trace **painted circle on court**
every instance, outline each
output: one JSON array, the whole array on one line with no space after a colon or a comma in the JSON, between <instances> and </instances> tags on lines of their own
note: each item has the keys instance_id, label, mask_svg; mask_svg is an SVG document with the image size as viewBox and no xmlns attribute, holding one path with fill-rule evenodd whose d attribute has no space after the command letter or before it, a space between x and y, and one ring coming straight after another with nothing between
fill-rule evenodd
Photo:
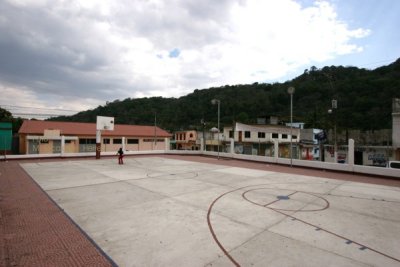
<instances>
[{"instance_id":1,"label":"painted circle on court","mask_svg":"<svg viewBox=\"0 0 400 267\"><path fill-rule=\"evenodd\" d=\"M286 211L304 212L321 211L329 208L329 203L326 199L322 197L308 192L292 190L260 187L262 188L255 188L245 191L242 195L244 199L254 204L275 210ZM312 206L309 208L303 208L310 205Z\"/></svg>"}]
</instances>

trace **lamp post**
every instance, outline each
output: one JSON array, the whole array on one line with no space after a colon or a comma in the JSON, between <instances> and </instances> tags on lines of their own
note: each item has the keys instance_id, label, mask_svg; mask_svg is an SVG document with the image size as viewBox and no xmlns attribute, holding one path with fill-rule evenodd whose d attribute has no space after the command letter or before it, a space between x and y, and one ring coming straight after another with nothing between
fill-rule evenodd
<instances>
[{"instance_id":1,"label":"lamp post","mask_svg":"<svg viewBox=\"0 0 400 267\"><path fill-rule=\"evenodd\" d=\"M337 100L333 99L332 102L332 109L330 109L329 108L328 113L333 115L334 125L334 162L337 163L337 158L338 160L337 154L338 156L337 145L337 128L336 113L335 109L337 109Z\"/></svg>"},{"instance_id":2,"label":"lamp post","mask_svg":"<svg viewBox=\"0 0 400 267\"><path fill-rule=\"evenodd\" d=\"M295 91L295 88L293 87L289 87L287 91L290 96L290 166L292 167L293 154L292 141L292 137L293 119L293 95Z\"/></svg>"},{"instance_id":3,"label":"lamp post","mask_svg":"<svg viewBox=\"0 0 400 267\"><path fill-rule=\"evenodd\" d=\"M154 143L153 151L154 149L157 150L157 121L156 112L154 112L154 140L153 145Z\"/></svg>"},{"instance_id":4,"label":"lamp post","mask_svg":"<svg viewBox=\"0 0 400 267\"><path fill-rule=\"evenodd\" d=\"M201 119L201 123L203 128L203 138L202 136L203 142L203 150L206 151L206 143L205 132L205 128L206 124L204 120L205 119Z\"/></svg>"},{"instance_id":5,"label":"lamp post","mask_svg":"<svg viewBox=\"0 0 400 267\"><path fill-rule=\"evenodd\" d=\"M220 140L219 136L220 128L220 100L216 99L212 99L211 102L213 105L218 104L218 119L217 123L218 133L217 132L218 136L218 160L219 160Z\"/></svg>"}]
</instances>

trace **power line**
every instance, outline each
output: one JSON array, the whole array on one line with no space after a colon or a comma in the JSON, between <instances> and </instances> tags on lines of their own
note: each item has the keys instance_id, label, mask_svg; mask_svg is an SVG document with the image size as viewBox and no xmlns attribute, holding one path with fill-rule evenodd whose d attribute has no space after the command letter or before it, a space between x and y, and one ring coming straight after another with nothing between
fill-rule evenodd
<instances>
[{"instance_id":1,"label":"power line","mask_svg":"<svg viewBox=\"0 0 400 267\"><path fill-rule=\"evenodd\" d=\"M0 106L12 108L23 109L27 109L44 110L48 110L61 111L74 112L78 112L80 111L74 110L63 109L53 108L44 108L34 107L22 106L8 105L4 104L0 104Z\"/></svg>"},{"instance_id":2,"label":"power line","mask_svg":"<svg viewBox=\"0 0 400 267\"><path fill-rule=\"evenodd\" d=\"M13 115L24 116L33 116L48 117L63 116L67 116L69 115L61 114L47 114L41 113L43 114L35 113L12 113Z\"/></svg>"}]
</instances>

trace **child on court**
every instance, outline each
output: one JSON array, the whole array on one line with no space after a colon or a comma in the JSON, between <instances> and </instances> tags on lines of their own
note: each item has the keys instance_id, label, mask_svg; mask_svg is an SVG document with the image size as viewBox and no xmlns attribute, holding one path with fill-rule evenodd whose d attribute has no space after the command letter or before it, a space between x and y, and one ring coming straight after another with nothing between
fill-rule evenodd
<instances>
[{"instance_id":1,"label":"child on court","mask_svg":"<svg viewBox=\"0 0 400 267\"><path fill-rule=\"evenodd\" d=\"M119 155L118 158L118 164L123 164L123 155L124 153L122 147L118 150L117 155Z\"/></svg>"}]
</instances>

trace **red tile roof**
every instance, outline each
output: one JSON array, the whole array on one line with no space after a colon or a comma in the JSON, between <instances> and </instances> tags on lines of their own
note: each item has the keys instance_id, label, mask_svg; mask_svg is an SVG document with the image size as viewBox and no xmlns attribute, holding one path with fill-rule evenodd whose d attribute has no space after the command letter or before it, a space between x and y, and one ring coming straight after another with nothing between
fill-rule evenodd
<instances>
[{"instance_id":1,"label":"red tile roof","mask_svg":"<svg viewBox=\"0 0 400 267\"><path fill-rule=\"evenodd\" d=\"M43 135L45 129L49 129L56 130L60 130L61 135L88 136L96 136L96 123L65 122L53 121L25 120L19 130L19 134L30 134ZM156 135L154 126L130 125L126 125L114 124L114 131L102 131L102 136L124 136L147 137L154 137L155 135L158 137L171 137L172 135L166 131L156 126Z\"/></svg>"}]
</instances>

